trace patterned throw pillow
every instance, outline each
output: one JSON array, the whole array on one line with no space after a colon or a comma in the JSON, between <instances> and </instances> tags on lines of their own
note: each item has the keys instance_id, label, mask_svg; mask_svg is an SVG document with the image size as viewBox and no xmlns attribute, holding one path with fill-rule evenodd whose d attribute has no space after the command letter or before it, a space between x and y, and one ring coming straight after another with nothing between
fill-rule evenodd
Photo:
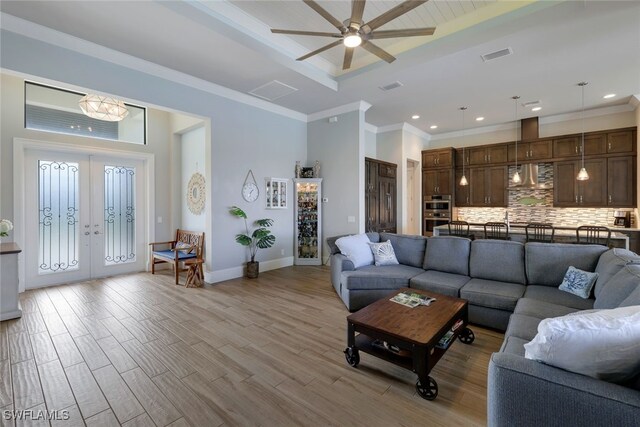
<instances>
[{"instance_id":1,"label":"patterned throw pillow","mask_svg":"<svg viewBox=\"0 0 640 427\"><path fill-rule=\"evenodd\" d=\"M175 246L175 249L177 249L184 253L184 254L188 254L192 252L194 249L194 247L193 246L189 244L184 242L178 241Z\"/></svg>"},{"instance_id":2,"label":"patterned throw pillow","mask_svg":"<svg viewBox=\"0 0 640 427\"><path fill-rule=\"evenodd\" d=\"M397 259L392 245L390 241L387 241L379 243L369 243L369 245L373 254L376 266L395 265L399 264Z\"/></svg>"},{"instance_id":3,"label":"patterned throw pillow","mask_svg":"<svg viewBox=\"0 0 640 427\"><path fill-rule=\"evenodd\" d=\"M560 290L571 293L585 299L589 298L592 289L598 277L598 273L593 273L584 271L571 266L570 266L565 274L563 281L559 287Z\"/></svg>"}]
</instances>

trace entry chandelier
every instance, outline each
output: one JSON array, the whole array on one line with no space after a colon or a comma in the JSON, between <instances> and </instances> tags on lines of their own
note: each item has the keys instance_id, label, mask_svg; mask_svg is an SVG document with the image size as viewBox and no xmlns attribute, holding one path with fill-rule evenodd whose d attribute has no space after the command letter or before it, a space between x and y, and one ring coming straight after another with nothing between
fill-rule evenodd
<instances>
[{"instance_id":1,"label":"entry chandelier","mask_svg":"<svg viewBox=\"0 0 640 427\"><path fill-rule=\"evenodd\" d=\"M581 105L582 103L581 118L581 129L582 127L581 134L582 132L581 139L581 151L582 157L581 168L576 178L577 180L584 181L589 179L589 175L585 168L584 163L584 92L585 86L589 83L584 81L577 84L580 86L582 91L582 100Z\"/></svg>"},{"instance_id":2,"label":"entry chandelier","mask_svg":"<svg viewBox=\"0 0 640 427\"><path fill-rule=\"evenodd\" d=\"M462 161L463 165L462 176L459 183L460 186L466 186L468 185L468 181L465 175L465 147L463 144ZM462 133L463 131L462 139L464 140L465 126L465 118L464 120L465 110L468 108L463 106L463 107L458 108L462 111Z\"/></svg>"},{"instance_id":3,"label":"entry chandelier","mask_svg":"<svg viewBox=\"0 0 640 427\"><path fill-rule=\"evenodd\" d=\"M113 122L122 120L129 114L128 110L123 101L108 97L95 94L87 94L79 100L79 105L84 114L92 118L100 120Z\"/></svg>"},{"instance_id":4,"label":"entry chandelier","mask_svg":"<svg viewBox=\"0 0 640 427\"><path fill-rule=\"evenodd\" d=\"M514 184L518 184L522 181L518 169L518 125L517 118L518 100L520 97L516 95L511 98L514 99L515 107L515 172L513 176L512 180Z\"/></svg>"}]
</instances>

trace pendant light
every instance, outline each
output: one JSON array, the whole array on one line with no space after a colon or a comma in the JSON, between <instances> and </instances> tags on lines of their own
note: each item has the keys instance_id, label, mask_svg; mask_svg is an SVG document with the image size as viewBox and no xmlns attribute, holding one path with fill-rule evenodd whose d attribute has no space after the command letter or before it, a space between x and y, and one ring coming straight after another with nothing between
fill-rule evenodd
<instances>
[{"instance_id":1,"label":"pendant light","mask_svg":"<svg viewBox=\"0 0 640 427\"><path fill-rule=\"evenodd\" d=\"M460 186L466 186L468 185L468 181L465 175L465 148L463 144L462 160L463 166L462 176L459 183ZM463 107L458 108L462 111L462 130L463 134L462 135L463 143L464 145L465 123L464 117L465 113L465 110L468 108L463 106Z\"/></svg>"},{"instance_id":2,"label":"pendant light","mask_svg":"<svg viewBox=\"0 0 640 427\"><path fill-rule=\"evenodd\" d=\"M585 86L589 83L584 81L577 84L582 88L582 100L581 105L582 103L581 118L581 129L582 127L581 136L581 153L582 155L581 168L576 178L577 180L582 181L588 180L589 178L588 172L586 170L584 164L584 92Z\"/></svg>"},{"instance_id":3,"label":"pendant light","mask_svg":"<svg viewBox=\"0 0 640 427\"><path fill-rule=\"evenodd\" d=\"M518 124L517 120L518 114L517 115L518 105L518 100L520 97L516 95L511 98L514 99L515 107L515 172L512 180L515 185L521 183L521 178L518 169Z\"/></svg>"},{"instance_id":4,"label":"pendant light","mask_svg":"<svg viewBox=\"0 0 640 427\"><path fill-rule=\"evenodd\" d=\"M84 114L92 118L100 120L113 122L122 120L129 114L128 110L123 101L114 98L93 94L88 94L79 99L79 105Z\"/></svg>"}]
</instances>

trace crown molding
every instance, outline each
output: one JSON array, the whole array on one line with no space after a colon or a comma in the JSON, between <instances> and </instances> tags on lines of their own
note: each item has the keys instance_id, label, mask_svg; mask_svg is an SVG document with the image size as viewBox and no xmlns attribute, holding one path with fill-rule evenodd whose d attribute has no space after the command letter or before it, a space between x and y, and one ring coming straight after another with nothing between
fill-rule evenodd
<instances>
[{"instance_id":1,"label":"crown molding","mask_svg":"<svg viewBox=\"0 0 640 427\"><path fill-rule=\"evenodd\" d=\"M325 110L310 114L307 117L307 122L315 121L333 116L335 116L354 111L361 111L366 112L372 105L362 100Z\"/></svg>"},{"instance_id":2,"label":"crown molding","mask_svg":"<svg viewBox=\"0 0 640 427\"><path fill-rule=\"evenodd\" d=\"M379 127L378 126L376 134L394 131L405 131L413 134L429 141L429 140L433 139L433 136L410 124L405 122L395 124Z\"/></svg>"},{"instance_id":3,"label":"crown molding","mask_svg":"<svg viewBox=\"0 0 640 427\"><path fill-rule=\"evenodd\" d=\"M378 130L379 129L375 126L369 123L365 123L364 126L365 131L367 131L376 134Z\"/></svg>"},{"instance_id":4,"label":"crown molding","mask_svg":"<svg viewBox=\"0 0 640 427\"><path fill-rule=\"evenodd\" d=\"M231 100L293 119L305 122L307 121L307 115L214 83L123 53L38 24L0 12L0 20L2 24L2 30L14 33L49 44L73 51L81 54L161 78ZM4 63L3 68L9 69Z\"/></svg>"},{"instance_id":5,"label":"crown molding","mask_svg":"<svg viewBox=\"0 0 640 427\"><path fill-rule=\"evenodd\" d=\"M640 106L640 94L636 94L631 96L629 101L628 104L632 106L633 106L634 109Z\"/></svg>"}]
</instances>

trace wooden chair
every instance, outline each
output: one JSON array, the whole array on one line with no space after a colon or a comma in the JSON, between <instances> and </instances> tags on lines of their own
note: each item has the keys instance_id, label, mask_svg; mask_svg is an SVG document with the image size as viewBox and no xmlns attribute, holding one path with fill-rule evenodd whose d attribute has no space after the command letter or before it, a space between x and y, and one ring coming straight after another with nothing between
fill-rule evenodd
<instances>
[{"instance_id":1,"label":"wooden chair","mask_svg":"<svg viewBox=\"0 0 640 427\"><path fill-rule=\"evenodd\" d=\"M551 243L553 242L555 230L552 224L546 223L529 223L525 228L526 242L542 242Z\"/></svg>"},{"instance_id":2,"label":"wooden chair","mask_svg":"<svg viewBox=\"0 0 640 427\"><path fill-rule=\"evenodd\" d=\"M155 274L155 265L161 263L172 263L175 275L175 284L179 284L179 272L182 271L179 264L191 259L203 259L202 255L204 247L204 233L188 231L179 229L176 232L176 238L172 241L150 243L152 262L152 274ZM158 251L157 247L163 245L170 248ZM202 263L199 264L200 273L202 274Z\"/></svg>"},{"instance_id":3,"label":"wooden chair","mask_svg":"<svg viewBox=\"0 0 640 427\"><path fill-rule=\"evenodd\" d=\"M502 222L488 222L484 224L484 238L487 239L510 240L508 228L506 223Z\"/></svg>"},{"instance_id":4,"label":"wooden chair","mask_svg":"<svg viewBox=\"0 0 640 427\"><path fill-rule=\"evenodd\" d=\"M611 232L609 228L602 226L597 226L585 225L577 228L576 230L577 244L597 244L607 246L609 246Z\"/></svg>"},{"instance_id":5,"label":"wooden chair","mask_svg":"<svg viewBox=\"0 0 640 427\"><path fill-rule=\"evenodd\" d=\"M468 222L464 221L457 220L455 221L450 221L448 224L448 231L450 236L455 236L460 237L471 238L469 230L469 226Z\"/></svg>"}]
</instances>

